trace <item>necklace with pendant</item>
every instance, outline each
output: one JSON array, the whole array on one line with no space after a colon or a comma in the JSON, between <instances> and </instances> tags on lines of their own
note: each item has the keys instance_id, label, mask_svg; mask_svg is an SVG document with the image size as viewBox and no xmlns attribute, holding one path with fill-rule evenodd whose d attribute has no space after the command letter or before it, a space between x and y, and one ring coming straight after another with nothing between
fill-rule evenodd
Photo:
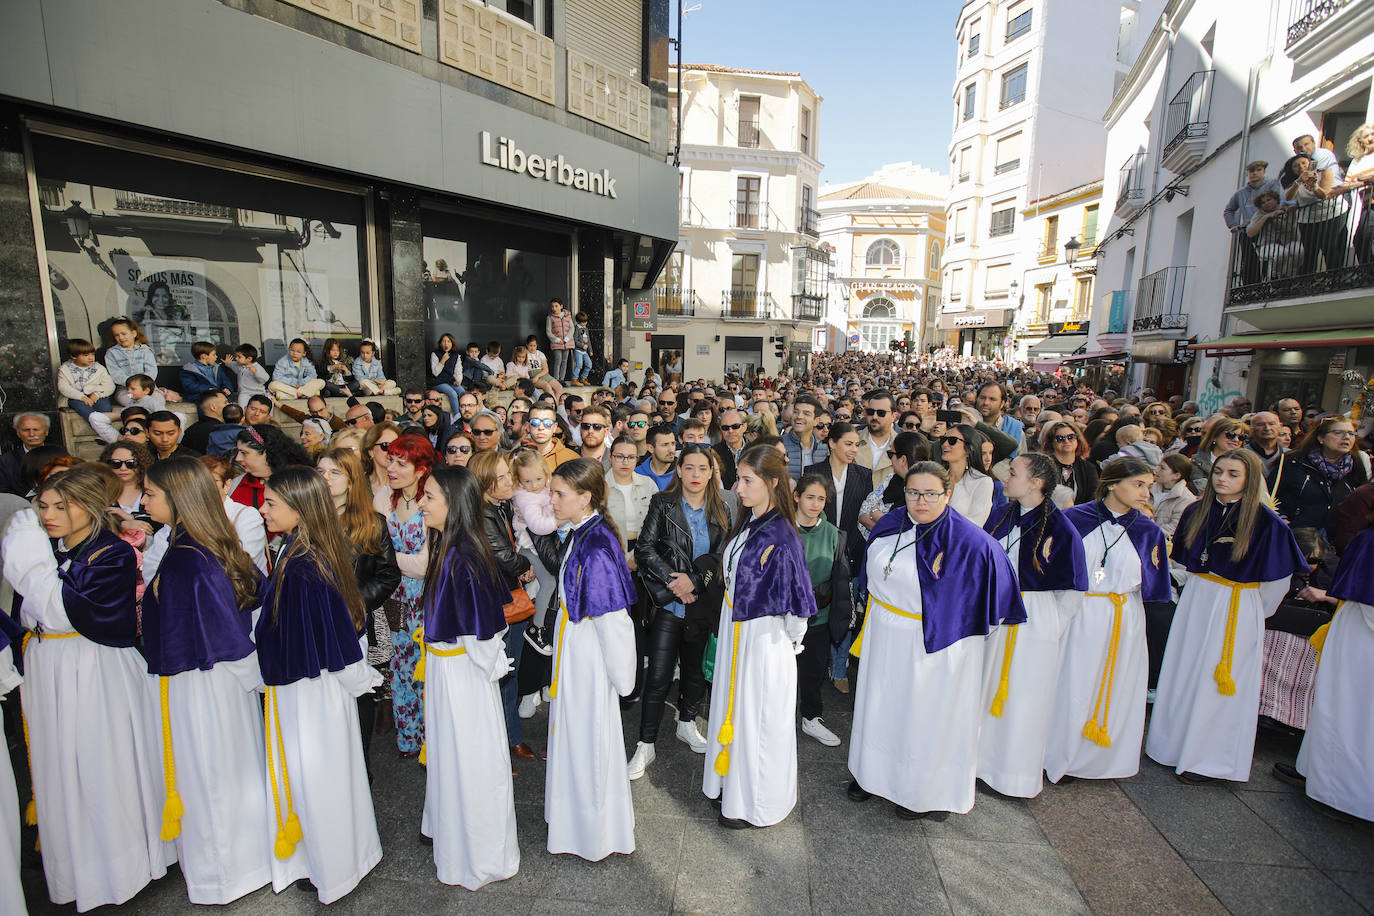
<instances>
[{"instance_id":1,"label":"necklace with pendant","mask_svg":"<svg viewBox=\"0 0 1374 916\"><path fill-rule=\"evenodd\" d=\"M935 529L933 524L927 527L926 531L919 534L914 534L912 541L905 545L900 545L901 534L904 533L899 530L896 547L884 567L883 574L884 582L888 579L893 569L893 563L898 555L904 550L915 547L919 543ZM916 532L916 526L913 526L913 532Z\"/></svg>"},{"instance_id":2,"label":"necklace with pendant","mask_svg":"<svg viewBox=\"0 0 1374 916\"><path fill-rule=\"evenodd\" d=\"M1215 536L1205 539L1204 546L1199 558L1202 565L1206 567L1209 561L1210 547L1220 539L1226 532L1227 526L1231 519L1232 508L1239 504L1239 499L1224 507L1222 518Z\"/></svg>"},{"instance_id":3,"label":"necklace with pendant","mask_svg":"<svg viewBox=\"0 0 1374 916\"><path fill-rule=\"evenodd\" d=\"M1105 566L1111 550L1128 532L1130 525L1134 523L1135 519L1123 526L1120 534L1108 545L1104 528L1100 524L1099 529L1104 546L1104 552L1097 568L1092 574L1093 583L1099 586L1106 580L1107 576ZM1120 524L1116 519L1110 517L1105 521L1110 521L1116 524Z\"/></svg>"}]
</instances>

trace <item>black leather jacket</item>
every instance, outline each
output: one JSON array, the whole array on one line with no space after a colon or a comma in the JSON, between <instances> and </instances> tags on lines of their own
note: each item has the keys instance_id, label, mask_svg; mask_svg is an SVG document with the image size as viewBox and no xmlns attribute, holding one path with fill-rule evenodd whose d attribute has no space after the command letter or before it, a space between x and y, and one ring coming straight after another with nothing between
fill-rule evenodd
<instances>
[{"instance_id":1,"label":"black leather jacket","mask_svg":"<svg viewBox=\"0 0 1374 916\"><path fill-rule=\"evenodd\" d=\"M636 544L635 555L640 576L655 606L662 607L679 602L668 586L674 573L684 573L690 577L699 596L705 589L700 574L693 566L693 541L689 525L682 507L680 495L663 492L653 496ZM727 531L708 517L710 553L718 553L722 548Z\"/></svg>"},{"instance_id":2,"label":"black leather jacket","mask_svg":"<svg viewBox=\"0 0 1374 916\"><path fill-rule=\"evenodd\" d=\"M363 600L365 612L372 612L379 608L385 600L392 595L401 582L401 574L396 561L394 547L386 527L385 519L378 515L382 525L381 549L373 553L362 553L355 548L351 550L353 570Z\"/></svg>"},{"instance_id":3,"label":"black leather jacket","mask_svg":"<svg viewBox=\"0 0 1374 916\"><path fill-rule=\"evenodd\" d=\"M527 559L517 553L513 538L513 510L509 502L493 503L484 501L483 512L486 536L491 546L496 563L502 574L508 588L513 590L520 585L520 577L530 569L531 565Z\"/></svg>"}]
</instances>

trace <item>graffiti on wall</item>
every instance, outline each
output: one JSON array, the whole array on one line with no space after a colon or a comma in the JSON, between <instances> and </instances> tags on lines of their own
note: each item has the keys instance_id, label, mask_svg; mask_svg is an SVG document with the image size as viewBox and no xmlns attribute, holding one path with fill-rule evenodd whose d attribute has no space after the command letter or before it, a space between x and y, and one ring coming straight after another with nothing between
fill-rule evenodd
<instances>
[{"instance_id":1,"label":"graffiti on wall","mask_svg":"<svg viewBox=\"0 0 1374 916\"><path fill-rule=\"evenodd\" d=\"M1216 378L1208 378L1197 400L1199 407L1199 415L1205 417L1215 413L1231 400L1243 396L1243 392L1238 390L1223 390Z\"/></svg>"}]
</instances>

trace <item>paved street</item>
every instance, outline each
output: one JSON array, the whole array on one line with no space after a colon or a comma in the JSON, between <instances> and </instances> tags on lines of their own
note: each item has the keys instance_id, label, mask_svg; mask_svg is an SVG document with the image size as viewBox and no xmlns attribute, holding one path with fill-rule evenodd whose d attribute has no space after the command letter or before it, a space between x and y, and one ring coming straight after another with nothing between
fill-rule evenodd
<instances>
[{"instance_id":1,"label":"paved street","mask_svg":"<svg viewBox=\"0 0 1374 916\"><path fill-rule=\"evenodd\" d=\"M942 823L903 822L878 798L860 806L845 798L847 745L832 750L800 737L801 804L783 824L768 830L730 831L716 825L716 810L700 795L701 762L664 727L657 762L634 787L638 851L595 864L544 852L542 761L519 761L516 794L522 862L518 876L475 893L437 883L429 848L420 844L418 829L425 782L418 763L398 760L385 735L374 746L376 808L384 847L384 860L351 896L329 908L331 912L368 914L466 912L502 914L653 913L1021 913L1338 914L1374 912L1374 825L1350 826L1330 820L1309 807L1295 789L1271 777L1270 764L1296 754L1296 739L1262 731L1250 783L1189 788L1146 759L1135 779L1050 786L1033 802L1010 801L981 788L975 810ZM180 874L174 871L123 908L143 915L191 911ZM223 911L235 914L305 913L321 909L311 895L291 889L277 896L263 889ZM49 906L38 869L23 873L33 913L72 913L75 908ZM847 739L852 701L825 687L831 727ZM545 707L527 725L536 736L546 724ZM627 747L632 745L638 706L627 715Z\"/></svg>"}]
</instances>

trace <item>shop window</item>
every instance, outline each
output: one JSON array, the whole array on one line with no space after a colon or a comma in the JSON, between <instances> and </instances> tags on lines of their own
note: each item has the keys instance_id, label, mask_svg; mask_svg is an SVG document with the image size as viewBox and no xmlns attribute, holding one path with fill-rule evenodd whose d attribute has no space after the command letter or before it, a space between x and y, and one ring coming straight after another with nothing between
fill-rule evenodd
<instances>
[{"instance_id":1,"label":"shop window","mask_svg":"<svg viewBox=\"0 0 1374 916\"><path fill-rule=\"evenodd\" d=\"M43 135L32 136L45 250L59 338L86 337L102 349L114 343L108 328L115 317L128 316L140 322L159 364L159 383L176 387L178 367L189 361L193 342L210 341L224 357L242 342L255 345L268 371L293 337L303 337L316 349L326 338L337 338L353 354L360 338L371 335L365 293L364 210L361 196Z\"/></svg>"},{"instance_id":2,"label":"shop window","mask_svg":"<svg viewBox=\"0 0 1374 916\"><path fill-rule=\"evenodd\" d=\"M422 213L426 344L432 347L442 332L452 333L462 346L473 340L485 347L490 340L502 344L502 358L509 361L515 345L523 346L527 335L537 334L544 348L544 327L551 298L558 297L575 310L570 287L570 238L564 234L484 219L465 214L427 210Z\"/></svg>"}]
</instances>

